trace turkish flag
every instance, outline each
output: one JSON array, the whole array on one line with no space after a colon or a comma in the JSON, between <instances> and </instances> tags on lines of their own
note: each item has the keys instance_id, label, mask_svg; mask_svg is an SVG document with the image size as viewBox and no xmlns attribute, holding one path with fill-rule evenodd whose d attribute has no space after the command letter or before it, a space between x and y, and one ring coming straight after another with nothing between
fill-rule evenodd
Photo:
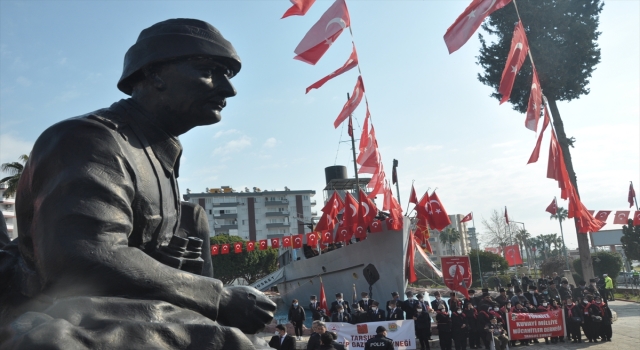
<instances>
[{"instance_id":1,"label":"turkish flag","mask_svg":"<svg viewBox=\"0 0 640 350\"><path fill-rule=\"evenodd\" d=\"M333 236L332 231L323 231L322 234L322 243L328 244L333 243Z\"/></svg>"},{"instance_id":2,"label":"turkish flag","mask_svg":"<svg viewBox=\"0 0 640 350\"><path fill-rule=\"evenodd\" d=\"M250 252L254 251L255 249L255 242L253 241L249 241L247 244L247 251Z\"/></svg>"},{"instance_id":3,"label":"turkish flag","mask_svg":"<svg viewBox=\"0 0 640 350\"><path fill-rule=\"evenodd\" d=\"M370 229L371 233L376 233L381 232L383 231L382 222L378 220L374 220L372 224L370 225Z\"/></svg>"},{"instance_id":4,"label":"turkish flag","mask_svg":"<svg viewBox=\"0 0 640 350\"><path fill-rule=\"evenodd\" d=\"M358 221L356 229L356 237L361 238L366 238L366 230L369 226L374 220L377 215L378 210L375 205L367 196L362 189L360 189L359 196L360 205L358 209Z\"/></svg>"},{"instance_id":5,"label":"turkish flag","mask_svg":"<svg viewBox=\"0 0 640 350\"><path fill-rule=\"evenodd\" d=\"M352 94L347 101L343 107L340 113L334 122L334 127L337 128L347 117L353 113L360 103L362 99L365 91L361 75L359 76L357 82L355 86Z\"/></svg>"},{"instance_id":6,"label":"turkish flag","mask_svg":"<svg viewBox=\"0 0 640 350\"><path fill-rule=\"evenodd\" d=\"M588 210L587 212L591 215L593 216L595 214L595 210Z\"/></svg>"},{"instance_id":7,"label":"turkish flag","mask_svg":"<svg viewBox=\"0 0 640 350\"><path fill-rule=\"evenodd\" d=\"M342 218L346 227L350 228L350 231L353 232L358 222L358 213L359 203L348 191L345 196L344 212L343 213Z\"/></svg>"},{"instance_id":8,"label":"turkish flag","mask_svg":"<svg viewBox=\"0 0 640 350\"><path fill-rule=\"evenodd\" d=\"M319 302L319 308L324 310L326 315L330 317L330 310L327 305L326 294L324 288L322 280L320 285Z\"/></svg>"},{"instance_id":9,"label":"turkish flag","mask_svg":"<svg viewBox=\"0 0 640 350\"><path fill-rule=\"evenodd\" d=\"M212 257L214 255L218 255L219 253L219 245L212 245L211 248L211 253Z\"/></svg>"},{"instance_id":10,"label":"turkish flag","mask_svg":"<svg viewBox=\"0 0 640 350\"><path fill-rule=\"evenodd\" d=\"M538 121L540 116L542 103L542 93L536 69L534 66L532 76L532 82L526 115L525 122L525 127L535 132L537 129Z\"/></svg>"},{"instance_id":11,"label":"turkish flag","mask_svg":"<svg viewBox=\"0 0 640 350\"><path fill-rule=\"evenodd\" d=\"M316 226L314 230L318 232L329 231L333 231L335 224L334 220L326 213L323 213Z\"/></svg>"},{"instance_id":12,"label":"turkish flag","mask_svg":"<svg viewBox=\"0 0 640 350\"><path fill-rule=\"evenodd\" d=\"M628 197L628 201L630 205L630 209L632 207L634 203L634 199L636 195L634 190L633 185L634 184L630 183Z\"/></svg>"},{"instance_id":13,"label":"turkish flag","mask_svg":"<svg viewBox=\"0 0 640 350\"><path fill-rule=\"evenodd\" d=\"M370 115L367 103L365 100L366 110L366 114L365 119L363 124L361 137L359 143L359 153L363 153L369 142L369 123Z\"/></svg>"},{"instance_id":14,"label":"turkish flag","mask_svg":"<svg viewBox=\"0 0 640 350\"><path fill-rule=\"evenodd\" d=\"M259 243L259 249L261 250L265 250L269 247L267 245L267 241L265 238L264 240L260 240Z\"/></svg>"},{"instance_id":15,"label":"turkish flag","mask_svg":"<svg viewBox=\"0 0 640 350\"><path fill-rule=\"evenodd\" d=\"M545 210L546 211L553 215L556 215L557 213L557 202L555 198L554 199L551 203Z\"/></svg>"},{"instance_id":16,"label":"turkish flag","mask_svg":"<svg viewBox=\"0 0 640 350\"><path fill-rule=\"evenodd\" d=\"M628 218L630 214L630 211L616 211L614 220L614 224L627 225L628 223Z\"/></svg>"},{"instance_id":17,"label":"turkish flag","mask_svg":"<svg viewBox=\"0 0 640 350\"><path fill-rule=\"evenodd\" d=\"M500 103L501 104L509 100L514 81L517 74L525 60L529 49L526 34L521 22L519 20L515 27L512 38L510 51L502 75L498 91L502 96Z\"/></svg>"},{"instance_id":18,"label":"turkish flag","mask_svg":"<svg viewBox=\"0 0 640 350\"><path fill-rule=\"evenodd\" d=\"M307 234L307 245L313 247L317 247L318 237L316 232L312 232Z\"/></svg>"},{"instance_id":19,"label":"turkish flag","mask_svg":"<svg viewBox=\"0 0 640 350\"><path fill-rule=\"evenodd\" d=\"M415 209L417 213L416 219L418 220L417 225L419 227L425 228L428 226L435 229L435 225L433 219L432 213L433 213L428 192L427 190L425 193L416 205Z\"/></svg>"},{"instance_id":20,"label":"turkish flag","mask_svg":"<svg viewBox=\"0 0 640 350\"><path fill-rule=\"evenodd\" d=\"M531 155L527 164L535 163L539 159L539 155L541 147L541 144L544 132L549 124L550 120L547 108L546 109L546 105L544 108L544 120L542 129L539 135L537 140L536 145Z\"/></svg>"},{"instance_id":21,"label":"turkish flag","mask_svg":"<svg viewBox=\"0 0 640 350\"><path fill-rule=\"evenodd\" d=\"M414 257L415 259L415 240L413 232L410 232L410 235L407 248L405 267L405 273L406 279L410 282L408 283L413 283L417 281L417 277L416 275Z\"/></svg>"},{"instance_id":22,"label":"turkish flag","mask_svg":"<svg viewBox=\"0 0 640 350\"><path fill-rule=\"evenodd\" d=\"M293 237L293 248L295 249L302 248L303 242L303 234L299 234Z\"/></svg>"},{"instance_id":23,"label":"turkish flag","mask_svg":"<svg viewBox=\"0 0 640 350\"><path fill-rule=\"evenodd\" d=\"M222 254L229 254L230 248L230 244L223 244L222 247Z\"/></svg>"},{"instance_id":24,"label":"turkish flag","mask_svg":"<svg viewBox=\"0 0 640 350\"><path fill-rule=\"evenodd\" d=\"M374 200L377 195L383 195L385 190L386 184L387 182L383 164L381 163L378 169L373 176L366 187L371 189L367 197Z\"/></svg>"},{"instance_id":25,"label":"turkish flag","mask_svg":"<svg viewBox=\"0 0 640 350\"><path fill-rule=\"evenodd\" d=\"M464 281L464 280L460 267L456 264L455 273L453 279L453 283L452 281L453 286L452 290L454 290L458 291L464 295L466 299L470 298L468 294L467 286L465 284L463 287Z\"/></svg>"},{"instance_id":26,"label":"turkish flag","mask_svg":"<svg viewBox=\"0 0 640 350\"><path fill-rule=\"evenodd\" d=\"M351 137L353 137L353 130L352 117L353 116L349 115L348 130L348 135Z\"/></svg>"},{"instance_id":27,"label":"turkish flag","mask_svg":"<svg viewBox=\"0 0 640 350\"><path fill-rule=\"evenodd\" d=\"M387 225L388 229L393 230L402 230L403 226L403 222L402 209L396 198L392 196L391 199L391 204L390 215L388 219Z\"/></svg>"},{"instance_id":28,"label":"turkish flag","mask_svg":"<svg viewBox=\"0 0 640 350\"><path fill-rule=\"evenodd\" d=\"M473 215L472 212L470 213L463 218L460 222L461 223L467 222L472 220L473 219Z\"/></svg>"},{"instance_id":29,"label":"turkish flag","mask_svg":"<svg viewBox=\"0 0 640 350\"><path fill-rule=\"evenodd\" d=\"M451 222L445 209L437 195L434 191L429 198L429 202L431 206L432 211L430 214L432 218L433 224L434 224L433 229L440 231L447 226L451 224Z\"/></svg>"},{"instance_id":30,"label":"turkish flag","mask_svg":"<svg viewBox=\"0 0 640 350\"><path fill-rule=\"evenodd\" d=\"M515 245L506 246L504 249L505 258L510 266L521 265L523 262L520 254L519 247L516 243Z\"/></svg>"},{"instance_id":31,"label":"turkish flag","mask_svg":"<svg viewBox=\"0 0 640 350\"><path fill-rule=\"evenodd\" d=\"M347 61L345 62L343 66L306 88L306 93L313 89L318 89L324 85L328 81L352 69L358 65L358 59L356 51L355 45L353 45L353 49L351 54Z\"/></svg>"},{"instance_id":32,"label":"turkish flag","mask_svg":"<svg viewBox=\"0 0 640 350\"><path fill-rule=\"evenodd\" d=\"M237 253L242 253L242 243L238 242L237 242L235 243L234 244L234 252Z\"/></svg>"},{"instance_id":33,"label":"turkish flag","mask_svg":"<svg viewBox=\"0 0 640 350\"><path fill-rule=\"evenodd\" d=\"M496 10L501 8L508 4L512 0L473 0L469 6L465 10L448 29L443 37L450 54L456 51L464 45L482 23L484 19Z\"/></svg>"},{"instance_id":34,"label":"turkish flag","mask_svg":"<svg viewBox=\"0 0 640 350\"><path fill-rule=\"evenodd\" d=\"M355 229L351 229L344 224L344 221L340 221L336 233L336 237L335 241L338 242L345 242L350 241L355 231Z\"/></svg>"},{"instance_id":35,"label":"turkish flag","mask_svg":"<svg viewBox=\"0 0 640 350\"><path fill-rule=\"evenodd\" d=\"M568 198L573 187L569 179L568 173L565 165L562 151L559 144L554 130L552 128L551 134L548 165L547 172L547 177L558 181L558 184L562 191L561 194L561 198L566 199Z\"/></svg>"},{"instance_id":36,"label":"turkish flag","mask_svg":"<svg viewBox=\"0 0 640 350\"><path fill-rule=\"evenodd\" d=\"M569 190L569 199L568 218L575 218L577 231L584 234L591 232L598 232L605 224L605 223L593 217L593 211L589 211L580 200L574 187L570 185Z\"/></svg>"},{"instance_id":37,"label":"turkish flag","mask_svg":"<svg viewBox=\"0 0 640 350\"><path fill-rule=\"evenodd\" d=\"M640 226L640 210L634 213L633 225L636 226Z\"/></svg>"},{"instance_id":38,"label":"turkish flag","mask_svg":"<svg viewBox=\"0 0 640 350\"><path fill-rule=\"evenodd\" d=\"M415 189L412 183L412 186L410 194L409 203L413 203L417 205L418 204L418 200Z\"/></svg>"},{"instance_id":39,"label":"turkish flag","mask_svg":"<svg viewBox=\"0 0 640 350\"><path fill-rule=\"evenodd\" d=\"M291 16L295 15L304 16L313 4L314 4L315 0L290 0L293 5L284 14L281 19Z\"/></svg>"},{"instance_id":40,"label":"turkish flag","mask_svg":"<svg viewBox=\"0 0 640 350\"><path fill-rule=\"evenodd\" d=\"M310 64L315 65L333 43L346 27L350 27L350 17L344 0L336 0L333 5L329 8L307 33L298 45L294 51L298 55L293 58Z\"/></svg>"},{"instance_id":41,"label":"turkish flag","mask_svg":"<svg viewBox=\"0 0 640 350\"><path fill-rule=\"evenodd\" d=\"M279 239L277 238L271 238L271 247L274 248L279 248Z\"/></svg>"},{"instance_id":42,"label":"turkish flag","mask_svg":"<svg viewBox=\"0 0 640 350\"><path fill-rule=\"evenodd\" d=\"M291 247L292 245L292 240L290 236L286 236L282 238L282 243L283 247Z\"/></svg>"},{"instance_id":43,"label":"turkish flag","mask_svg":"<svg viewBox=\"0 0 640 350\"><path fill-rule=\"evenodd\" d=\"M344 207L344 204L337 191L334 191L332 195L321 210L322 212L326 214L333 220Z\"/></svg>"},{"instance_id":44,"label":"turkish flag","mask_svg":"<svg viewBox=\"0 0 640 350\"><path fill-rule=\"evenodd\" d=\"M609 211L604 210L606 211L600 210L602 211L598 211L598 212L595 216L595 218L601 221L605 222L610 214L611 213L610 209Z\"/></svg>"},{"instance_id":45,"label":"turkish flag","mask_svg":"<svg viewBox=\"0 0 640 350\"><path fill-rule=\"evenodd\" d=\"M468 299L467 289L471 286L472 282L471 266L469 256L445 256L441 257L441 262L443 277L446 286L451 290L460 292Z\"/></svg>"}]
</instances>

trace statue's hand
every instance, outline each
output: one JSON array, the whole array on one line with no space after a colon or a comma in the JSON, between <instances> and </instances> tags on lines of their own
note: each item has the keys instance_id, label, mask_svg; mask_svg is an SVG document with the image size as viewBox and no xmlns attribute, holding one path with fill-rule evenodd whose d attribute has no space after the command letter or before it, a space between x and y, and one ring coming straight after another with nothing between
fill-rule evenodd
<instances>
[{"instance_id":1,"label":"statue's hand","mask_svg":"<svg viewBox=\"0 0 640 350\"><path fill-rule=\"evenodd\" d=\"M254 288L246 286L234 286L223 288L219 306L219 312L217 320L222 325L239 328L243 333L254 334L263 329L273 319L276 308L276 304L273 302L261 292Z\"/></svg>"}]
</instances>

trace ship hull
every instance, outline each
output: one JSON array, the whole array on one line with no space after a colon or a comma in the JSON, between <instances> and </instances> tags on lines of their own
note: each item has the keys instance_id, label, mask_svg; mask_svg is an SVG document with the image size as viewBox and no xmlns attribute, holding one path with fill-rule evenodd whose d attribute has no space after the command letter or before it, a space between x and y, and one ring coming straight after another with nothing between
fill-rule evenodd
<instances>
[{"instance_id":1,"label":"ship hull","mask_svg":"<svg viewBox=\"0 0 640 350\"><path fill-rule=\"evenodd\" d=\"M310 295L320 296L320 279L322 279L328 303L335 300L335 294L341 291L344 295L344 299L351 302L353 297L354 283L357 293L356 298L360 300L360 293L364 291L369 292L371 286L372 298L383 303L391 298L391 292L397 292L403 295L406 287L405 274L406 249L409 235L408 231L409 223L406 219L403 225L406 229L399 231L390 231L385 228L383 232L369 234L366 240L345 246L309 259L294 261L284 267L284 280L278 283L278 290L285 305L290 305L292 299L298 299L305 307ZM373 285L369 285L362 270L369 264L373 265L379 273L380 278Z\"/></svg>"}]
</instances>

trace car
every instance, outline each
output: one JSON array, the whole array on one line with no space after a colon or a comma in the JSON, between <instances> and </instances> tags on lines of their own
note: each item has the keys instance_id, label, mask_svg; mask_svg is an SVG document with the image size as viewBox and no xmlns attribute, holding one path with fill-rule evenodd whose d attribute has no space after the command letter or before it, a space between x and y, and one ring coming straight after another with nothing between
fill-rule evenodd
<instances>
[{"instance_id":1,"label":"car","mask_svg":"<svg viewBox=\"0 0 640 350\"><path fill-rule=\"evenodd\" d=\"M616 279L616 284L628 284L632 283L633 280L633 276L632 278L633 273L631 272L620 272Z\"/></svg>"}]
</instances>

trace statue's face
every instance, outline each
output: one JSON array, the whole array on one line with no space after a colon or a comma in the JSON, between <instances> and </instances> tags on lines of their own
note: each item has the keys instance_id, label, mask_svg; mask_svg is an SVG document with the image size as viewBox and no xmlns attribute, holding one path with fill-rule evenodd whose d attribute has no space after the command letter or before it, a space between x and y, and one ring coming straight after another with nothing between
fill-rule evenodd
<instances>
[{"instance_id":1,"label":"statue's face","mask_svg":"<svg viewBox=\"0 0 640 350\"><path fill-rule=\"evenodd\" d=\"M226 105L226 98L236 96L236 91L230 81L232 74L225 66L212 59L204 58L198 58L176 62L166 65L159 74L160 77L165 84L160 97L164 109L172 115L171 124L181 125L188 130L195 126L215 124L221 120L221 111Z\"/></svg>"}]
</instances>

